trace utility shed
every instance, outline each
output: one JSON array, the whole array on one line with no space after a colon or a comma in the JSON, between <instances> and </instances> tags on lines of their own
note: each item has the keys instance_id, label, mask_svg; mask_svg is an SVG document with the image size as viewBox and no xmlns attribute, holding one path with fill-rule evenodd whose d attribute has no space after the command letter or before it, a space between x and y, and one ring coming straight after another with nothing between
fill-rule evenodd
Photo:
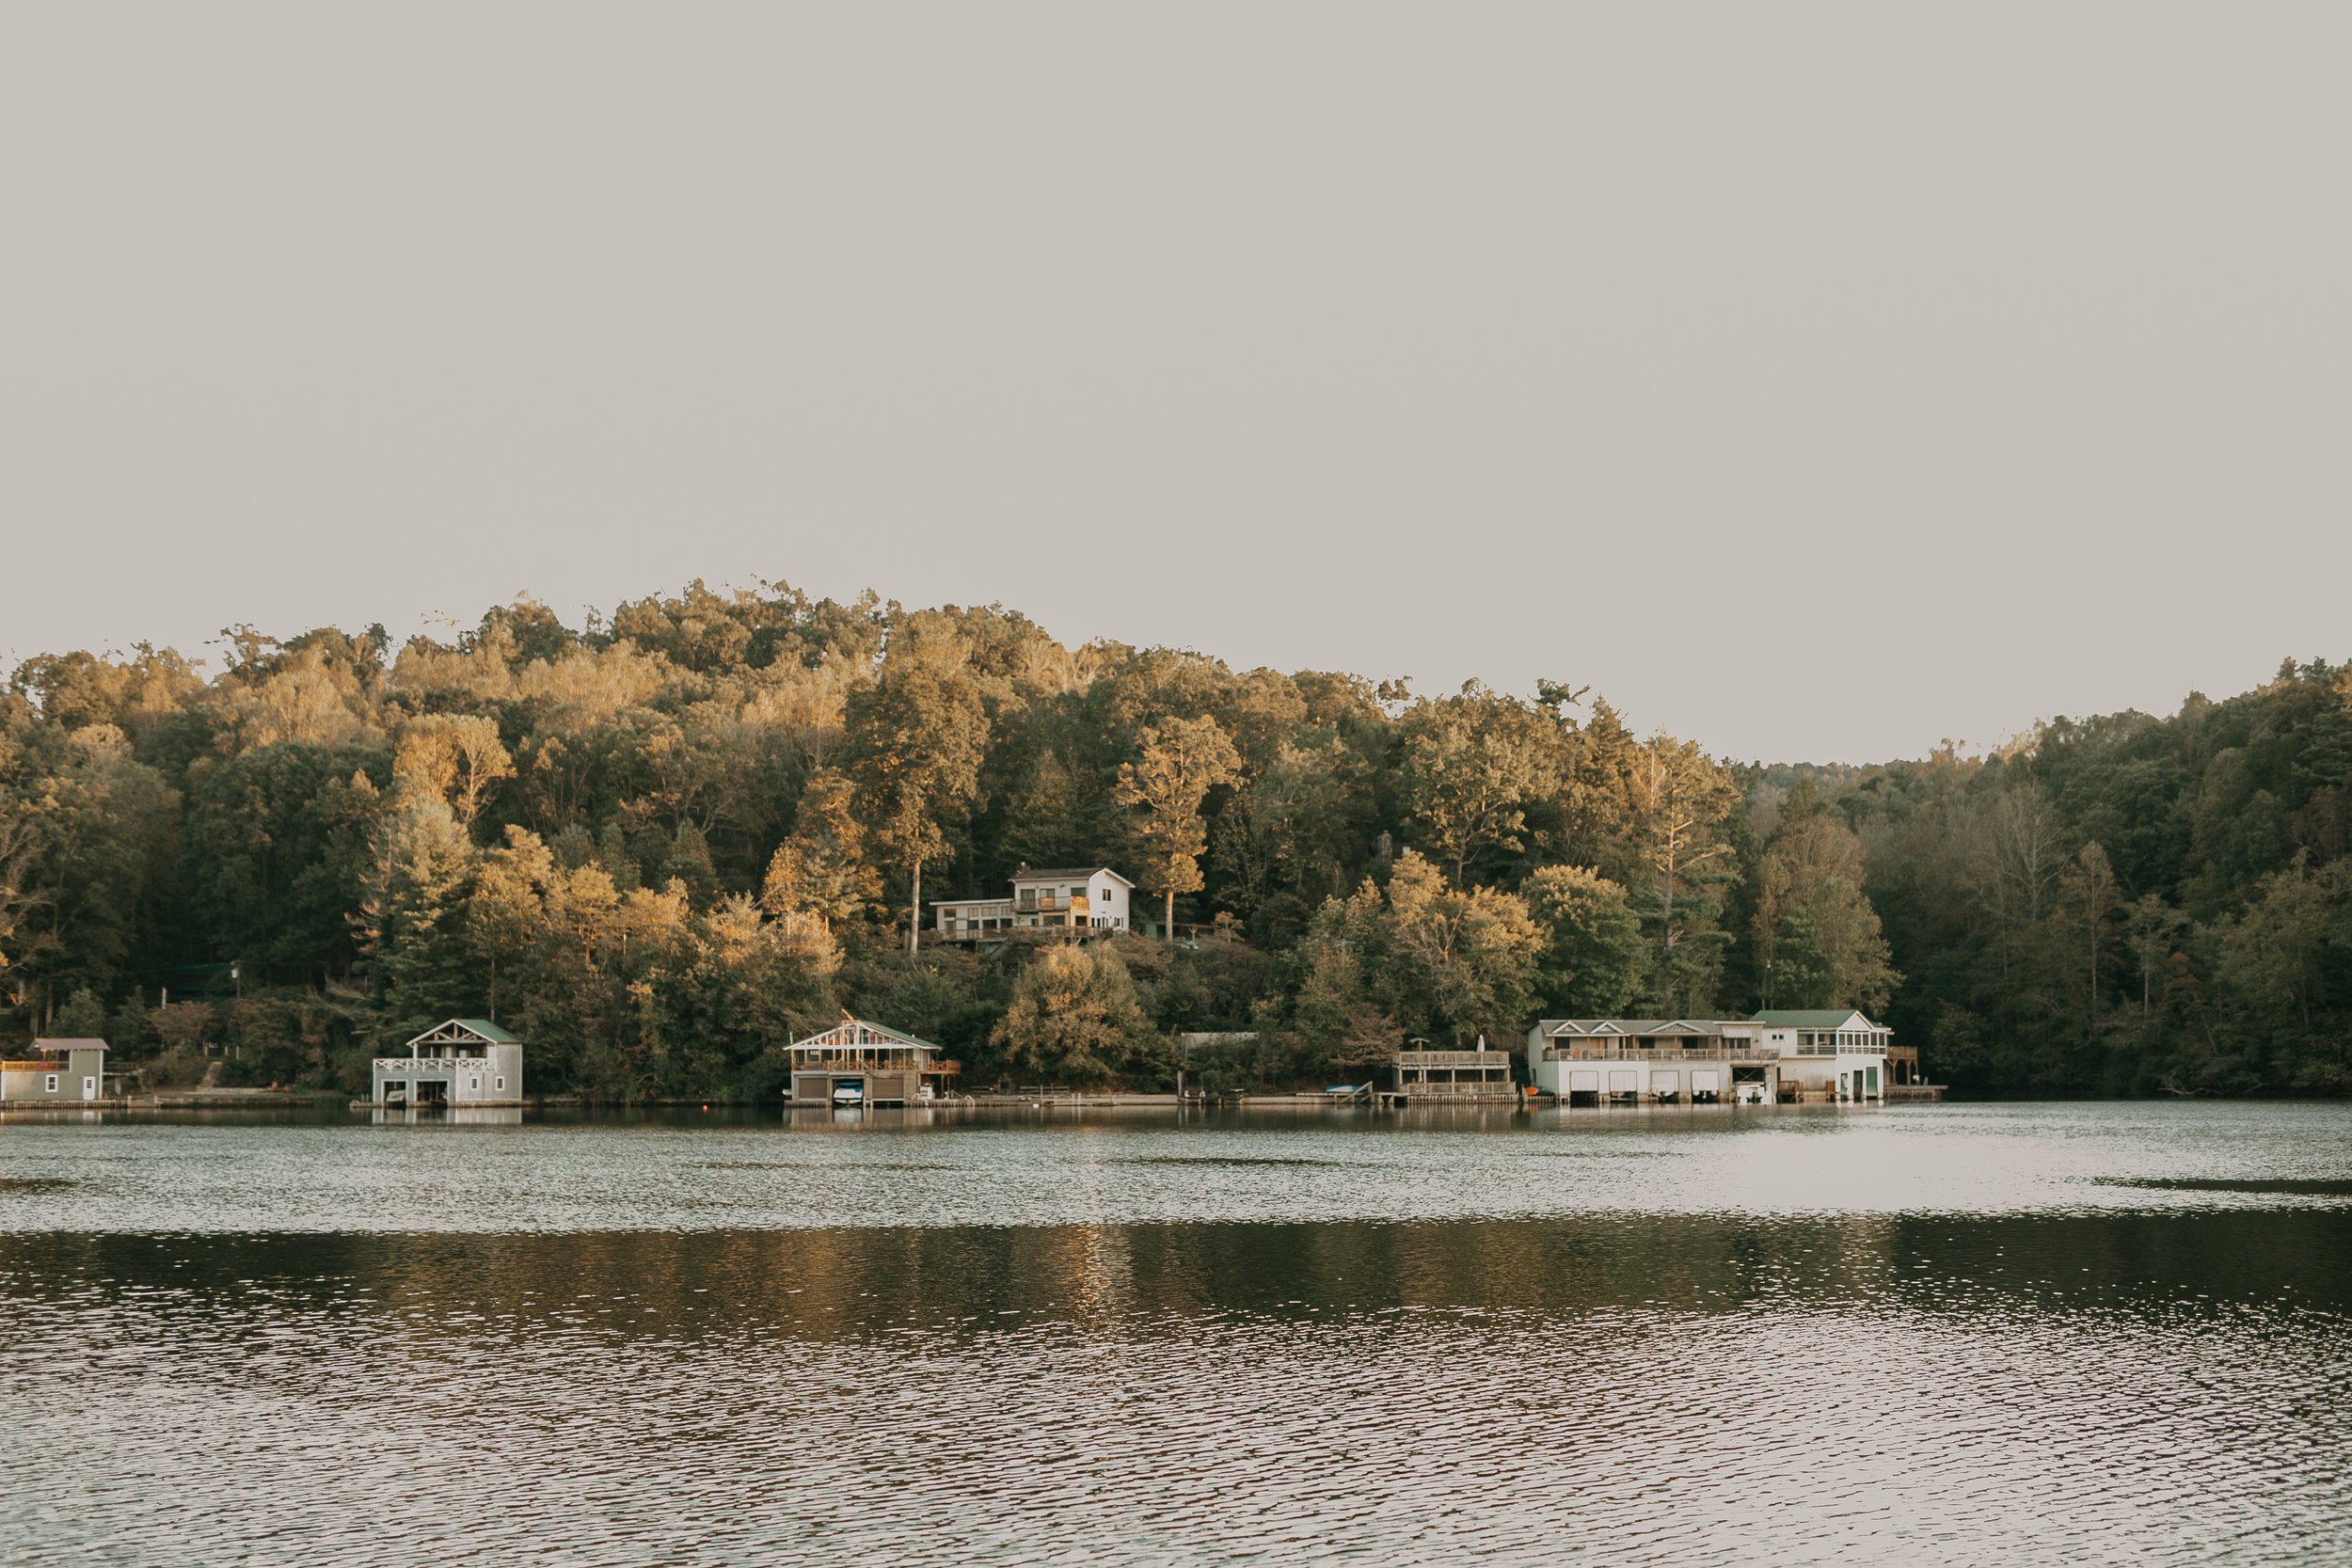
<instances>
[{"instance_id":1,"label":"utility shed","mask_svg":"<svg viewBox=\"0 0 2352 1568\"><path fill-rule=\"evenodd\" d=\"M494 1022L479 1019L451 1019L406 1042L407 1055L374 1058L372 1072L372 1099L375 1104L406 1107L511 1105L522 1102L522 1041Z\"/></svg>"},{"instance_id":2,"label":"utility shed","mask_svg":"<svg viewBox=\"0 0 2352 1568\"><path fill-rule=\"evenodd\" d=\"M790 1102L797 1105L900 1105L931 1101L951 1088L961 1064L942 1058L939 1046L847 1015L839 1025L789 1046Z\"/></svg>"},{"instance_id":3,"label":"utility shed","mask_svg":"<svg viewBox=\"0 0 2352 1568\"><path fill-rule=\"evenodd\" d=\"M32 1043L32 1058L0 1061L0 1102L64 1102L96 1101L103 1096L106 1042L98 1038L39 1038Z\"/></svg>"}]
</instances>

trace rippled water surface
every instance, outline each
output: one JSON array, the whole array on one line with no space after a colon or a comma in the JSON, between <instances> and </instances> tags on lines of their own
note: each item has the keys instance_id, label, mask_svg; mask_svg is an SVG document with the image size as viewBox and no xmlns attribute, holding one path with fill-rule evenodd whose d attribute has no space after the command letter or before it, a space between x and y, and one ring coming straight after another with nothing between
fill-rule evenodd
<instances>
[{"instance_id":1,"label":"rippled water surface","mask_svg":"<svg viewBox=\"0 0 2352 1568\"><path fill-rule=\"evenodd\" d=\"M720 1118L469 1125L104 1119L0 1122L0 1559L151 1564L457 1562L727 1563L2352 1562L2352 1107L2166 1104L1232 1118Z\"/></svg>"}]
</instances>

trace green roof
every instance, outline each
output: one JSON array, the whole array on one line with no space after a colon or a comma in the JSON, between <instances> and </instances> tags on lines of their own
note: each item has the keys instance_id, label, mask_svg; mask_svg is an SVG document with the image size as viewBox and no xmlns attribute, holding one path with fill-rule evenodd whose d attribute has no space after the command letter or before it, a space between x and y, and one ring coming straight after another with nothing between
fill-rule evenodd
<instances>
[{"instance_id":1,"label":"green roof","mask_svg":"<svg viewBox=\"0 0 2352 1568\"><path fill-rule=\"evenodd\" d=\"M1867 1016L1852 1008L1822 1009L1765 1010L1756 1012L1750 1021L1783 1027L1833 1029L1844 1024L1851 1019Z\"/></svg>"},{"instance_id":2,"label":"green roof","mask_svg":"<svg viewBox=\"0 0 2352 1568\"><path fill-rule=\"evenodd\" d=\"M855 1023L873 1033L885 1036L896 1041L944 1053L946 1048L935 1043L911 1035L903 1031L876 1023L869 1020L850 1017L848 1021Z\"/></svg>"},{"instance_id":3,"label":"green roof","mask_svg":"<svg viewBox=\"0 0 2352 1568\"><path fill-rule=\"evenodd\" d=\"M520 1044L519 1038L492 1022L481 1019L460 1018L451 1022L482 1037L493 1043L507 1044Z\"/></svg>"}]
</instances>

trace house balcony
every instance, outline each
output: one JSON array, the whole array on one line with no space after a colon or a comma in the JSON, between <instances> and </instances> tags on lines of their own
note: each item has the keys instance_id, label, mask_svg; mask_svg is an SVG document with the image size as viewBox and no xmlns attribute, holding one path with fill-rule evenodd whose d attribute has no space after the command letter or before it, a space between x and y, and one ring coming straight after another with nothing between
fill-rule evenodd
<instances>
[{"instance_id":1,"label":"house balcony","mask_svg":"<svg viewBox=\"0 0 2352 1568\"><path fill-rule=\"evenodd\" d=\"M1495 1050L1406 1050L1398 1052L1394 1065L1402 1069L1416 1069L1508 1070L1513 1053Z\"/></svg>"},{"instance_id":2,"label":"house balcony","mask_svg":"<svg viewBox=\"0 0 2352 1568\"><path fill-rule=\"evenodd\" d=\"M1765 1061L1777 1060L1783 1054L1778 1047L1760 1043L1733 1046L1703 1046L1674 1048L1643 1048L1620 1044L1603 1044L1587 1041L1546 1047L1542 1059L1549 1061L1646 1062L1666 1065L1686 1062Z\"/></svg>"},{"instance_id":3,"label":"house balcony","mask_svg":"<svg viewBox=\"0 0 2352 1568\"><path fill-rule=\"evenodd\" d=\"M490 1068L488 1056L404 1056L372 1059L374 1071L388 1074L416 1076L453 1076L464 1070L483 1071Z\"/></svg>"},{"instance_id":4,"label":"house balcony","mask_svg":"<svg viewBox=\"0 0 2352 1568\"><path fill-rule=\"evenodd\" d=\"M1064 914L1082 917L1090 913L1090 898L1084 895L1058 896L1024 895L1015 899L1014 908L1016 914Z\"/></svg>"}]
</instances>

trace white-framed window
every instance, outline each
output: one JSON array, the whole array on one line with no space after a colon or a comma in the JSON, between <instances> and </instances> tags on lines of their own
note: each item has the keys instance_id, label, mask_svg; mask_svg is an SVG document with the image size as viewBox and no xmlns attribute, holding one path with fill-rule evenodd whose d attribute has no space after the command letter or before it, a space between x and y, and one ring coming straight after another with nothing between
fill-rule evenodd
<instances>
[{"instance_id":1,"label":"white-framed window","mask_svg":"<svg viewBox=\"0 0 2352 1568\"><path fill-rule=\"evenodd\" d=\"M506 1082L504 1076L498 1076L495 1081L495 1086L497 1090L503 1091L506 1085Z\"/></svg>"},{"instance_id":2,"label":"white-framed window","mask_svg":"<svg viewBox=\"0 0 2352 1568\"><path fill-rule=\"evenodd\" d=\"M469 1086L470 1091L479 1091L480 1082L479 1077L473 1077L469 1079Z\"/></svg>"},{"instance_id":3,"label":"white-framed window","mask_svg":"<svg viewBox=\"0 0 2352 1568\"><path fill-rule=\"evenodd\" d=\"M58 1092L59 1083L59 1075L55 1073L45 1075L44 1092L52 1094Z\"/></svg>"}]
</instances>

